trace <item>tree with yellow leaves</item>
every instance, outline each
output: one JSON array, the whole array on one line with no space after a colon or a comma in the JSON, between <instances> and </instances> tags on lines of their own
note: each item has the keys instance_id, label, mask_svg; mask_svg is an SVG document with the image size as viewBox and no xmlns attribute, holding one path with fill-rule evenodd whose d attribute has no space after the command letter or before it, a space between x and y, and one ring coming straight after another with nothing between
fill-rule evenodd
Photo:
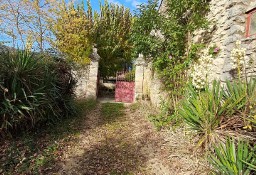
<instances>
[{"instance_id":1,"label":"tree with yellow leaves","mask_svg":"<svg viewBox=\"0 0 256 175\"><path fill-rule=\"evenodd\" d=\"M50 12L54 9L58 9L56 4L60 4L58 0L18 0L20 1L14 0L0 0L0 20L1 24L0 28L1 36L5 36L3 42L11 43L13 47L25 48L28 44L36 51L42 52L49 47L50 47L49 42L49 37L51 36L51 32L49 29L49 25L48 20L55 18L53 13Z\"/></svg>"},{"instance_id":2,"label":"tree with yellow leaves","mask_svg":"<svg viewBox=\"0 0 256 175\"><path fill-rule=\"evenodd\" d=\"M85 8L83 3L75 7L74 3L67 4L63 0L56 12L56 20L52 21L52 30L56 38L56 40L53 44L62 52L66 54L68 59L80 64L84 65L89 63L90 59L89 57L92 51L93 45L93 22L92 17L91 6L89 0L87 4L88 10L86 13Z\"/></svg>"}]
</instances>

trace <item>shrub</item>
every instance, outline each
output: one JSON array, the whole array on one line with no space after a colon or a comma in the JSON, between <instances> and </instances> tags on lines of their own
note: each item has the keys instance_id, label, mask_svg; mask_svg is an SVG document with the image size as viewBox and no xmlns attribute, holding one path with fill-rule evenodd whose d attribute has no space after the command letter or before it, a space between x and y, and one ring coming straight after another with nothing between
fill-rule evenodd
<instances>
[{"instance_id":1,"label":"shrub","mask_svg":"<svg viewBox=\"0 0 256 175\"><path fill-rule=\"evenodd\" d=\"M215 149L215 153L211 155L210 156L209 160L215 169L214 171L218 174L227 175L249 175L256 172L256 171L252 169L255 167L256 163L256 147L255 145L253 149L248 142L238 141L237 145L236 145L234 140L230 139L227 139L226 143L224 145L223 143L218 145Z\"/></svg>"},{"instance_id":2,"label":"shrub","mask_svg":"<svg viewBox=\"0 0 256 175\"><path fill-rule=\"evenodd\" d=\"M135 79L135 69L131 70L133 71L130 71L125 74L125 79L124 77L125 81L134 81Z\"/></svg>"},{"instance_id":3,"label":"shrub","mask_svg":"<svg viewBox=\"0 0 256 175\"><path fill-rule=\"evenodd\" d=\"M179 114L192 129L198 132L202 139L199 141L199 145L205 144L205 146L209 145L213 140L220 139L219 135L225 135L225 132L222 130L235 129L238 133L237 128L252 128L249 123L255 124L255 119L254 103L256 91L255 90L256 85L255 80L251 80L247 83L240 81L226 82L226 88L224 89L220 87L220 82L214 81L211 87L207 86L204 91L199 91L195 89L192 85L189 88L188 94L185 100L182 102L181 107L178 112ZM242 134L248 134L247 132Z\"/></svg>"},{"instance_id":4,"label":"shrub","mask_svg":"<svg viewBox=\"0 0 256 175\"><path fill-rule=\"evenodd\" d=\"M174 123L176 119L174 116L175 116L175 114L171 114L174 112L170 110L169 105L170 107L170 102L167 102L162 100L160 106L160 111L156 114L151 114L148 116L149 120L153 123L157 130L161 130L163 128L170 126L172 122Z\"/></svg>"},{"instance_id":5,"label":"shrub","mask_svg":"<svg viewBox=\"0 0 256 175\"><path fill-rule=\"evenodd\" d=\"M255 92L256 82L255 80L251 79L247 84L241 81L236 81L232 82L228 81L226 83L227 86L226 87L224 95L224 99L225 101L229 101L229 103L233 105L231 109L232 109L231 114L232 114L243 111L252 99L251 98Z\"/></svg>"},{"instance_id":6,"label":"shrub","mask_svg":"<svg viewBox=\"0 0 256 175\"><path fill-rule=\"evenodd\" d=\"M203 145L207 147L213 140L217 140L215 136L217 136L215 132L218 128L220 126L222 115L225 112L226 104L222 102L223 96L223 90L220 86L220 82L214 81L212 87L206 87L205 91L199 92L191 85L188 92L187 99L183 101L179 110L179 114L192 129L198 132L202 139L199 142L199 146Z\"/></svg>"},{"instance_id":7,"label":"shrub","mask_svg":"<svg viewBox=\"0 0 256 175\"><path fill-rule=\"evenodd\" d=\"M0 53L0 109L0 133L11 131L25 130L33 127L37 124L48 121L53 121L73 111L72 106L72 95L75 83L71 73L71 70L65 62L55 62L49 59L46 59L41 56L36 56L25 51L18 51L13 53L7 52Z\"/></svg>"},{"instance_id":8,"label":"shrub","mask_svg":"<svg viewBox=\"0 0 256 175\"><path fill-rule=\"evenodd\" d=\"M246 83L240 80L238 81L231 82L227 81L226 84L226 88L224 92L224 101L229 104L227 107L226 113L225 114L226 116L223 122L229 123L233 123L234 121L238 119L240 121L236 121L237 126L244 126L244 129L247 129L252 130L252 124L254 127L255 119L255 109L256 87L256 83L255 79L251 79L248 83ZM230 124L233 125L235 124Z\"/></svg>"}]
</instances>

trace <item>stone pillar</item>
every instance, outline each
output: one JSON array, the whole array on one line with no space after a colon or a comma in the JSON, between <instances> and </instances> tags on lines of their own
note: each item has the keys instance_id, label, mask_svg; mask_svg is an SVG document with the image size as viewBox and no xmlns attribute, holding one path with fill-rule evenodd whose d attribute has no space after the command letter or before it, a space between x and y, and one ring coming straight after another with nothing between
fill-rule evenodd
<instances>
[{"instance_id":1,"label":"stone pillar","mask_svg":"<svg viewBox=\"0 0 256 175\"><path fill-rule=\"evenodd\" d=\"M135 101L142 99L143 93L143 88L144 72L144 68L145 62L143 58L143 56L144 55L140 54L135 63L136 68L135 69Z\"/></svg>"},{"instance_id":2,"label":"stone pillar","mask_svg":"<svg viewBox=\"0 0 256 175\"><path fill-rule=\"evenodd\" d=\"M83 70L73 71L74 74L77 80L77 85L75 91L75 93L77 98L86 98L87 85L89 77L89 65L83 68Z\"/></svg>"},{"instance_id":3,"label":"stone pillar","mask_svg":"<svg viewBox=\"0 0 256 175\"><path fill-rule=\"evenodd\" d=\"M98 79L98 74L99 60L100 58L98 54L97 53L97 48L96 50L94 47L93 52L90 57L91 59L91 63L83 68L77 71L73 71L78 80L76 89L75 93L76 93L77 98L91 98L96 99L97 97L97 93L98 87L97 89Z\"/></svg>"},{"instance_id":4,"label":"stone pillar","mask_svg":"<svg viewBox=\"0 0 256 175\"><path fill-rule=\"evenodd\" d=\"M97 55L97 50L95 47L91 56L91 62L89 68L89 73L87 85L86 94L86 98L91 98L96 99L97 97L97 93L98 89L97 84L98 86L98 74L99 60L100 58L98 54Z\"/></svg>"}]
</instances>

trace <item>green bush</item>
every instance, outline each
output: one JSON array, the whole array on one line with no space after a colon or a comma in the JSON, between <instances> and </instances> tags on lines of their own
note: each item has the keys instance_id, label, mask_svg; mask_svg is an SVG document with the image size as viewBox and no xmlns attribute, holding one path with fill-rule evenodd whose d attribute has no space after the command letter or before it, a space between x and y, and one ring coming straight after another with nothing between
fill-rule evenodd
<instances>
[{"instance_id":1,"label":"green bush","mask_svg":"<svg viewBox=\"0 0 256 175\"><path fill-rule=\"evenodd\" d=\"M199 92L190 85L189 90L186 101L185 99L179 110L179 114L191 128L199 133L202 137L199 143L200 147L203 143L206 146L216 139L215 136L215 132L220 125L222 115L225 110L225 105L222 104L223 94L223 90L220 86L220 82L214 81L212 87L206 87L205 92Z\"/></svg>"},{"instance_id":2,"label":"green bush","mask_svg":"<svg viewBox=\"0 0 256 175\"><path fill-rule=\"evenodd\" d=\"M215 148L215 153L210 155L209 161L213 166L215 168L214 172L217 174L226 175L248 175L255 174L256 172L256 171L252 169L255 168L256 162L256 147L255 145L253 149L248 142L244 142L240 141L236 145L234 140L230 139L228 139L224 145L224 143L220 144L216 147Z\"/></svg>"},{"instance_id":3,"label":"green bush","mask_svg":"<svg viewBox=\"0 0 256 175\"><path fill-rule=\"evenodd\" d=\"M129 72L125 74L125 79L124 77L125 81L134 81L135 79L135 69L131 71L129 71Z\"/></svg>"},{"instance_id":4,"label":"green bush","mask_svg":"<svg viewBox=\"0 0 256 175\"><path fill-rule=\"evenodd\" d=\"M37 124L48 121L54 121L74 111L72 107L72 98L75 82L72 76L70 67L64 61L54 61L51 59L40 56L36 56L25 51L18 51L13 53L7 52L0 53L0 109L0 132L2 133L10 131L12 132L16 131L25 130L33 127Z\"/></svg>"},{"instance_id":5,"label":"green bush","mask_svg":"<svg viewBox=\"0 0 256 175\"><path fill-rule=\"evenodd\" d=\"M256 85L255 80L250 80L247 84L241 81L235 82L226 81L226 87L224 88L220 87L220 82L214 81L211 87L209 86L203 91L198 91L191 86L188 89L188 93L186 99L181 103L181 107L178 111L179 114L192 129L198 132L201 137L199 143L200 147L203 143L206 146L210 146L211 143L216 141L220 139L219 136L222 135L226 135L220 130L231 129L235 126L239 127L243 126L252 129L252 127L249 123L255 123L255 112L253 111L255 107L254 101L256 92Z\"/></svg>"},{"instance_id":6,"label":"green bush","mask_svg":"<svg viewBox=\"0 0 256 175\"><path fill-rule=\"evenodd\" d=\"M170 111L170 102L167 102L162 100L160 105L160 109L159 113L155 114L150 114L148 117L149 119L154 125L157 129L157 130L161 130L163 128L168 127L172 124L171 123L175 121L175 117L174 119L175 114L171 114L174 112L172 111Z\"/></svg>"},{"instance_id":7,"label":"green bush","mask_svg":"<svg viewBox=\"0 0 256 175\"><path fill-rule=\"evenodd\" d=\"M256 83L255 79L250 79L247 83L243 81L235 81L231 82L227 81L226 84L226 88L224 92L224 100L228 105L227 104L227 109L225 115L226 116L223 122L228 122L227 120L232 121L230 120L236 119L231 117L236 116L240 118L240 123L236 123L243 126L243 128L248 130L249 131L255 130L256 128L256 107L256 100L255 102L256 96Z\"/></svg>"},{"instance_id":8,"label":"green bush","mask_svg":"<svg viewBox=\"0 0 256 175\"><path fill-rule=\"evenodd\" d=\"M229 110L230 108L229 114L233 114L238 113L244 111L246 107L253 99L256 89L256 81L253 79L252 79L247 83L240 81L236 81L232 82L228 81L226 83L226 88L224 92L224 100L229 103Z\"/></svg>"}]
</instances>

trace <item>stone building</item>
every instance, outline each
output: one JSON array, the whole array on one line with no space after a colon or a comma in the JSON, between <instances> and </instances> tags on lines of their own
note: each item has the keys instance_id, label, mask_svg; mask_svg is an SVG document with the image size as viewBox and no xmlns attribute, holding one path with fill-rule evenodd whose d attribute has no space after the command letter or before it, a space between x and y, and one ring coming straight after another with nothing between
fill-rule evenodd
<instances>
[{"instance_id":1,"label":"stone building","mask_svg":"<svg viewBox=\"0 0 256 175\"><path fill-rule=\"evenodd\" d=\"M209 0L210 10L206 17L210 23L209 30L201 30L194 33L192 39L192 43L203 43L207 45L215 45L221 49L220 53L214 61L214 65L213 69L211 73L212 79L219 79L222 81L232 78L232 66L230 58L231 51L234 47L237 40L240 40L242 43L242 47L246 48L246 61L251 63L247 67L247 72L251 75L256 73L256 8L256 4L255 0ZM166 0L162 0L159 10L160 12L164 13Z\"/></svg>"},{"instance_id":2,"label":"stone building","mask_svg":"<svg viewBox=\"0 0 256 175\"><path fill-rule=\"evenodd\" d=\"M220 48L220 52L214 60L214 64L210 76L211 79L219 79L224 82L228 79L232 79L232 70L233 70L230 57L231 55L231 51L234 47L237 40L242 41L242 47L246 48L246 58L247 62L251 61L250 66L247 66L247 71L249 75L256 75L256 4L255 0L210 0L209 3L210 9L206 17L210 23L209 29L205 30L196 31L191 38L191 43L202 43L207 46L211 45L215 45ZM136 92L135 96L138 98L145 95L150 97L152 103L159 107L161 101L166 98L166 93L162 91L161 82L157 76L157 75L152 73L152 67L150 64L138 63L138 69L136 75L144 76L138 78ZM166 0L162 0L160 3L159 12L164 13L166 9ZM141 78L143 81L141 84Z\"/></svg>"}]
</instances>

